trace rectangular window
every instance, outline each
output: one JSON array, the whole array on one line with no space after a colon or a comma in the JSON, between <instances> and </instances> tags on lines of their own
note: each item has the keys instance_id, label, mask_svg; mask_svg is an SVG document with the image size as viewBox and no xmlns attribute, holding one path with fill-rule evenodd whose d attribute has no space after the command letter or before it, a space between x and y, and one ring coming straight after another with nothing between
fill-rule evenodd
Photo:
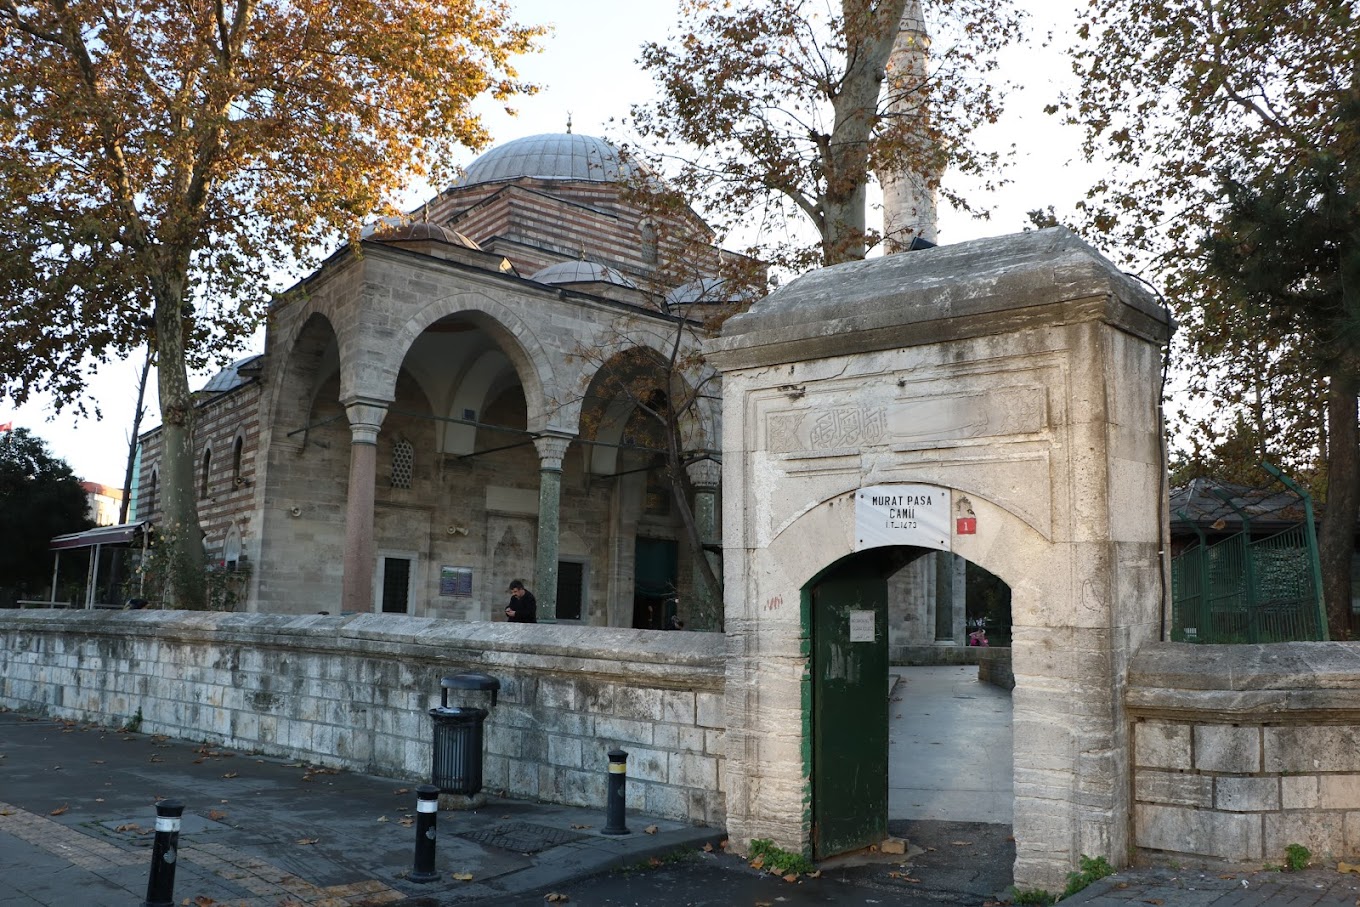
<instances>
[{"instance_id":1,"label":"rectangular window","mask_svg":"<svg viewBox=\"0 0 1360 907\"><path fill-rule=\"evenodd\" d=\"M558 568L556 616L560 620L580 620L582 616L585 579L585 563L570 561L559 561Z\"/></svg>"},{"instance_id":2,"label":"rectangular window","mask_svg":"<svg viewBox=\"0 0 1360 907\"><path fill-rule=\"evenodd\" d=\"M382 562L381 595L381 609L383 613L408 613L409 607L411 560L406 558L383 557Z\"/></svg>"}]
</instances>

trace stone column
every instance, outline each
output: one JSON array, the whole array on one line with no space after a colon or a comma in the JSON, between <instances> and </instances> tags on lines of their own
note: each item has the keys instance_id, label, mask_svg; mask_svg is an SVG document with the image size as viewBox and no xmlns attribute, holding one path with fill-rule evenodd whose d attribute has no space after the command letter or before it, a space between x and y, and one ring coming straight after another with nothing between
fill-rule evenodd
<instances>
[{"instance_id":1,"label":"stone column","mask_svg":"<svg viewBox=\"0 0 1360 907\"><path fill-rule=\"evenodd\" d=\"M721 464L713 460L707 459L687 465L687 472L695 493L693 511L701 543L706 546L717 541L716 496L721 480ZM716 575L721 575L721 568L716 555L705 551L696 554L693 566L693 583L692 600L682 610L682 618L691 623L697 616L703 625L693 627L697 629L717 629L717 613L720 604L709 595L704 583L699 557L707 558Z\"/></svg>"},{"instance_id":2,"label":"stone column","mask_svg":"<svg viewBox=\"0 0 1360 907\"><path fill-rule=\"evenodd\" d=\"M537 602L538 620L549 622L556 621L556 599L558 572L561 473L563 458L572 439L570 435L546 434L534 439L540 459L540 484L538 530L534 592Z\"/></svg>"},{"instance_id":3,"label":"stone column","mask_svg":"<svg viewBox=\"0 0 1360 907\"><path fill-rule=\"evenodd\" d=\"M377 435L387 410L387 402L363 398L354 398L344 402L351 429L351 457L347 501L342 595L341 610L362 612L373 611L373 582L375 550L374 537L374 509Z\"/></svg>"}]
</instances>

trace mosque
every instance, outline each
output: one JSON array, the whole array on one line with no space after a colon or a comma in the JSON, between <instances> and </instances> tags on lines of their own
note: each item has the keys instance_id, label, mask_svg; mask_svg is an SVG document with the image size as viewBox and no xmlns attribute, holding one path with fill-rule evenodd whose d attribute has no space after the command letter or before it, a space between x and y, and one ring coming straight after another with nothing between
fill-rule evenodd
<instances>
[{"instance_id":1,"label":"mosque","mask_svg":"<svg viewBox=\"0 0 1360 907\"><path fill-rule=\"evenodd\" d=\"M277 612L376 611L462 619L499 619L510 579L523 578L536 594L543 616L607 626L662 627L673 617L708 626L721 606L706 600L695 551L705 546L717 571L720 424L715 376L701 366L680 369L724 314L744 308L761 264L717 247L707 223L685 205L648 205L648 173L607 140L569 132L514 139L477 157L458 180L411 216L374 223L273 305L263 354L242 360L212 379L199 394L196 458L200 517L211 564L236 578L232 609ZM951 613L923 610L915 642L962 640L962 572L930 560L903 572L901 593L928 597ZM885 175L885 233L934 236L933 196L916 177ZM137 520L157 520L161 439L159 430L144 435L135 500ZM906 17L893 65L910 77L926 43L918 9ZM684 448L668 461L667 446Z\"/></svg>"}]
</instances>

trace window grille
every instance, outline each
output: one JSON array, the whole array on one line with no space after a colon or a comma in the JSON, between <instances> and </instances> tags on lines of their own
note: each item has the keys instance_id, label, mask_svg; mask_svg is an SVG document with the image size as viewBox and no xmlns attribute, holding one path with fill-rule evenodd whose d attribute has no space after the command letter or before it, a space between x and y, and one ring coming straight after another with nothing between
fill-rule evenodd
<instances>
[{"instance_id":1,"label":"window grille","mask_svg":"<svg viewBox=\"0 0 1360 907\"><path fill-rule=\"evenodd\" d=\"M412 482L414 453L412 444L408 440L400 439L394 446L392 458L391 477L391 484L393 488L410 489Z\"/></svg>"}]
</instances>

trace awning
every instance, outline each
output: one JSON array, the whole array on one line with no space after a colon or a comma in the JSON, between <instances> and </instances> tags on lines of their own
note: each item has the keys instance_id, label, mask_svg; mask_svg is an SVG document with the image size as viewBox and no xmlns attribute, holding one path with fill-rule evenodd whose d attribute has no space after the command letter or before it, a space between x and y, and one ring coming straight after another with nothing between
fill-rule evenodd
<instances>
[{"instance_id":1,"label":"awning","mask_svg":"<svg viewBox=\"0 0 1360 907\"><path fill-rule=\"evenodd\" d=\"M51 540L50 550L59 550L91 547L105 545L127 544L138 540L149 524L145 521L97 528L81 532L57 536Z\"/></svg>"}]
</instances>

